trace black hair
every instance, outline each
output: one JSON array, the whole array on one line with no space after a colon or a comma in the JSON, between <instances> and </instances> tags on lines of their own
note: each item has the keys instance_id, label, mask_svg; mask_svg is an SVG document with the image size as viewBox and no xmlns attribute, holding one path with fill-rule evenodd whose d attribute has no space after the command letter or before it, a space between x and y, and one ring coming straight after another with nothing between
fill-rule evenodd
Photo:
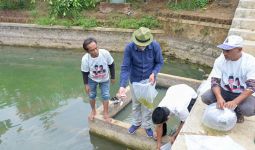
<instances>
[{"instance_id":1,"label":"black hair","mask_svg":"<svg viewBox=\"0 0 255 150\"><path fill-rule=\"evenodd\" d=\"M169 109L165 107L158 107L153 111L152 116L152 120L154 124L160 124L166 122L168 118L168 116L170 113Z\"/></svg>"},{"instance_id":2,"label":"black hair","mask_svg":"<svg viewBox=\"0 0 255 150\"><path fill-rule=\"evenodd\" d=\"M88 51L87 46L93 42L95 42L97 45L97 42L95 38L91 37L90 37L86 39L85 39L83 43L83 49L86 51Z\"/></svg>"},{"instance_id":3,"label":"black hair","mask_svg":"<svg viewBox=\"0 0 255 150\"><path fill-rule=\"evenodd\" d=\"M162 136L165 136L167 133L167 124L165 123L163 123L163 129Z\"/></svg>"}]
</instances>

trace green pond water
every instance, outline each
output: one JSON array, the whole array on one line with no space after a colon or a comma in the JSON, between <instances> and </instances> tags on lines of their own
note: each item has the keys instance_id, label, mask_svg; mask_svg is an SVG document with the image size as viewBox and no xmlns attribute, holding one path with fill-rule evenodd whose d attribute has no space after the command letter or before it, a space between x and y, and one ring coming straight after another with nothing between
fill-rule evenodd
<instances>
[{"instance_id":1,"label":"green pond water","mask_svg":"<svg viewBox=\"0 0 255 150\"><path fill-rule=\"evenodd\" d=\"M128 149L125 147L96 136L89 133L87 118L90 111L90 106L84 90L80 68L80 61L84 53L81 51L45 49L40 48L12 47L0 46L0 139L0 150L77 150L87 150L96 149L103 150L108 149L115 150ZM197 65L187 64L182 61L174 59L165 59L165 64L161 72L176 75L199 79L203 79L210 69ZM112 53L115 60L116 68L116 74L117 80L115 84L111 86L111 95L115 95L118 90L119 72L120 65L122 61L122 53ZM130 106L118 116L120 120L130 122ZM155 106L164 95L167 89L159 89L158 97ZM98 101L96 106L100 106L100 101Z\"/></svg>"}]
</instances>

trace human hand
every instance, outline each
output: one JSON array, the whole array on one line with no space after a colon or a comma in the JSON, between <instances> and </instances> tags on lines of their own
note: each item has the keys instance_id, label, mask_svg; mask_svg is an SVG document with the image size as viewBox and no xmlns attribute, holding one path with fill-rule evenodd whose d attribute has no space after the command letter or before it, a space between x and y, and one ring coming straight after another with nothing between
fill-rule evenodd
<instances>
[{"instance_id":1,"label":"human hand","mask_svg":"<svg viewBox=\"0 0 255 150\"><path fill-rule=\"evenodd\" d=\"M222 97L221 99L217 99L217 107L221 109L223 109L225 104L225 101Z\"/></svg>"},{"instance_id":2,"label":"human hand","mask_svg":"<svg viewBox=\"0 0 255 150\"><path fill-rule=\"evenodd\" d=\"M155 82L155 76L153 72L149 77L149 82L153 85Z\"/></svg>"},{"instance_id":3,"label":"human hand","mask_svg":"<svg viewBox=\"0 0 255 150\"><path fill-rule=\"evenodd\" d=\"M175 136L170 136L169 139L170 143L173 144L176 138Z\"/></svg>"},{"instance_id":4,"label":"human hand","mask_svg":"<svg viewBox=\"0 0 255 150\"><path fill-rule=\"evenodd\" d=\"M90 88L88 84L86 84L85 87L85 91L88 95L90 91Z\"/></svg>"},{"instance_id":5,"label":"human hand","mask_svg":"<svg viewBox=\"0 0 255 150\"><path fill-rule=\"evenodd\" d=\"M237 103L233 100L231 101L229 101L224 104L224 107L234 110L237 106Z\"/></svg>"},{"instance_id":6,"label":"human hand","mask_svg":"<svg viewBox=\"0 0 255 150\"><path fill-rule=\"evenodd\" d=\"M114 84L115 83L115 79L111 79L111 83Z\"/></svg>"},{"instance_id":7,"label":"human hand","mask_svg":"<svg viewBox=\"0 0 255 150\"><path fill-rule=\"evenodd\" d=\"M117 92L117 97L122 98L126 98L127 97L126 94L126 88L122 87L120 87L118 93Z\"/></svg>"}]
</instances>

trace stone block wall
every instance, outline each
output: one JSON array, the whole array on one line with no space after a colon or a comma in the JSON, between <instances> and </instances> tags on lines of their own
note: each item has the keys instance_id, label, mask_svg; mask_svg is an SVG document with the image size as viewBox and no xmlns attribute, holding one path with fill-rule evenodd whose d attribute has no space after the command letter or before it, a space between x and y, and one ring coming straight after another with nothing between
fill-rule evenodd
<instances>
[{"instance_id":1,"label":"stone block wall","mask_svg":"<svg viewBox=\"0 0 255 150\"><path fill-rule=\"evenodd\" d=\"M95 37L98 41L99 48L104 48L110 50L108 51L122 52L127 43L131 42L131 36L134 30L132 29L101 28L97 28L89 29L85 30L79 27L75 27L69 28L57 26L51 27L53 26L41 26L29 24L0 23L0 45L28 46L39 47L57 48L68 49L82 49L82 44L84 39L91 36ZM161 45L164 55L173 55L178 58L184 59L188 59L190 62L208 65L211 67L216 57L220 54L220 50L216 49L215 42L211 43L201 41L187 38L186 39L181 37L179 38L174 37L171 33L167 33L162 30L152 30L154 37ZM209 39L218 38L213 36L214 34L208 37L204 36L210 41L212 41Z\"/></svg>"}]
</instances>

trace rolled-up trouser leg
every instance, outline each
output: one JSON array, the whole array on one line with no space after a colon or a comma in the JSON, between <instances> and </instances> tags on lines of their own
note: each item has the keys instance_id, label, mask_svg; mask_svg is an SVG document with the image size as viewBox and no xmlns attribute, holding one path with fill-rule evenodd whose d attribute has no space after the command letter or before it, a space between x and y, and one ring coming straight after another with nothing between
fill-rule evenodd
<instances>
[{"instance_id":1,"label":"rolled-up trouser leg","mask_svg":"<svg viewBox=\"0 0 255 150\"><path fill-rule=\"evenodd\" d=\"M202 101L206 104L209 105L216 102L216 98L214 94L210 88L209 90L208 90L203 94L201 96Z\"/></svg>"}]
</instances>

